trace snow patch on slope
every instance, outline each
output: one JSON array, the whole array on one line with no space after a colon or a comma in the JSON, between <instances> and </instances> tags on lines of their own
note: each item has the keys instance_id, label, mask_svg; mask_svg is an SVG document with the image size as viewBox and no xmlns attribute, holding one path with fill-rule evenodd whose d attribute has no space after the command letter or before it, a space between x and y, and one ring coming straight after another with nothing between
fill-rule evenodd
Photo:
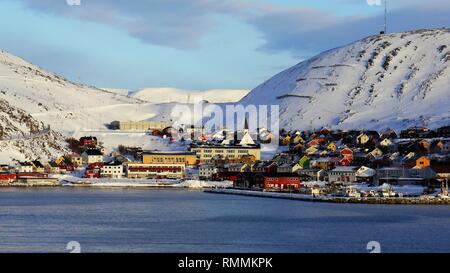
<instances>
[{"instance_id":1,"label":"snow patch on slope","mask_svg":"<svg viewBox=\"0 0 450 273\"><path fill-rule=\"evenodd\" d=\"M249 90L216 89L203 91L197 91L185 90L173 88L147 88L130 93L130 97L148 102L160 104L161 103L196 103L203 100L207 101L211 103L221 103L236 102L240 100L249 93Z\"/></svg>"}]
</instances>

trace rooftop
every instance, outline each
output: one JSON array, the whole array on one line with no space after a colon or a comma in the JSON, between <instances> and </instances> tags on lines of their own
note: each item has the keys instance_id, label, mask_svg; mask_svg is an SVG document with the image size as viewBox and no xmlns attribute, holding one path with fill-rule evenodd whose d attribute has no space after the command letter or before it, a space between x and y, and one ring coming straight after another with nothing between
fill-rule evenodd
<instances>
[{"instance_id":1,"label":"rooftop","mask_svg":"<svg viewBox=\"0 0 450 273\"><path fill-rule=\"evenodd\" d=\"M144 150L143 155L195 155L195 152L185 151L164 151L155 150L151 151L145 151Z\"/></svg>"},{"instance_id":2,"label":"rooftop","mask_svg":"<svg viewBox=\"0 0 450 273\"><path fill-rule=\"evenodd\" d=\"M208 144L191 144L190 148L212 148L217 149L215 148L222 149L232 148L235 149L259 149L262 147L258 144L249 145L231 144L227 145L223 144L212 143Z\"/></svg>"},{"instance_id":3,"label":"rooftop","mask_svg":"<svg viewBox=\"0 0 450 273\"><path fill-rule=\"evenodd\" d=\"M340 166L335 168L334 169L330 171L333 172L352 172L356 171L359 167L353 166Z\"/></svg>"}]
</instances>

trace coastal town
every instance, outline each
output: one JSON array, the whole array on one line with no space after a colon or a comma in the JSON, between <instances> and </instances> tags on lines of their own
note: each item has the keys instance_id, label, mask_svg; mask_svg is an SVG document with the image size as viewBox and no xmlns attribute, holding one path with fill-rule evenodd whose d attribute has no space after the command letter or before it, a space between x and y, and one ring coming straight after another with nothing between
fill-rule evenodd
<instances>
[{"instance_id":1,"label":"coastal town","mask_svg":"<svg viewBox=\"0 0 450 273\"><path fill-rule=\"evenodd\" d=\"M0 186L41 186L82 185L86 186L117 181L139 183L154 183L157 187L184 181L204 181L203 187L223 187L246 191L297 194L315 197L326 196L359 198L380 197L388 198L403 197L429 197L448 198L448 182L450 175L450 125L433 130L422 127L409 128L399 132L389 129L382 132L363 130L334 130L323 128L318 130L294 131L281 130L277 136L278 148L269 158L265 158L263 147L265 143L273 142L275 135L264 129L251 134L247 120L243 130L231 132L225 129L207 134L202 127L188 126L184 128L174 128L162 122L111 122L110 130L142 131L167 143L178 143L175 150L144 150L140 147L129 147L121 145L109 152L95 136L84 136L78 139L72 138L66 139L71 153L56 157L46 163L38 160L16 162L12 165L1 164Z\"/></svg>"}]
</instances>

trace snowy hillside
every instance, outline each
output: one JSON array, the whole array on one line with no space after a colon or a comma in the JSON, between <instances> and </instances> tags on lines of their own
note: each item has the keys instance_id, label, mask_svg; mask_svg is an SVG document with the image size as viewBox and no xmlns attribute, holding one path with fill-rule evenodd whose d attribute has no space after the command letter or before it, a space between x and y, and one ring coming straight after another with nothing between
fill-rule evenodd
<instances>
[{"instance_id":1,"label":"snowy hillside","mask_svg":"<svg viewBox=\"0 0 450 273\"><path fill-rule=\"evenodd\" d=\"M0 51L0 104L1 108L0 125L0 160L4 162L13 159L33 159L52 155L56 156L66 152L64 138L73 132L94 124L98 126L105 120L112 121L107 117L102 119L103 113L108 114L108 106L115 105L135 105L138 101L118 93L108 91L71 82L59 76L44 70L8 53ZM47 130L49 125L52 130Z\"/></svg>"},{"instance_id":2,"label":"snowy hillside","mask_svg":"<svg viewBox=\"0 0 450 273\"><path fill-rule=\"evenodd\" d=\"M122 103L131 103L136 101L120 94L71 82L59 76L46 71L6 52L2 51L0 54L0 97L6 100L11 104L16 106L19 105L24 109L31 113L47 113L53 111L82 110L86 108L96 107L101 102L106 105Z\"/></svg>"},{"instance_id":3,"label":"snowy hillside","mask_svg":"<svg viewBox=\"0 0 450 273\"><path fill-rule=\"evenodd\" d=\"M14 159L19 160L24 160L29 158L46 160L52 155L58 155L66 152L64 137L60 133L53 131L24 111L11 106L7 101L0 99L0 162L10 162Z\"/></svg>"},{"instance_id":4,"label":"snowy hillside","mask_svg":"<svg viewBox=\"0 0 450 273\"><path fill-rule=\"evenodd\" d=\"M8 162L13 159L36 159L40 154L44 158L51 155L56 156L65 152L64 144L64 137L77 137L94 134L109 148L116 148L118 144L143 146L149 148L163 149L166 144L155 141L151 137L141 133L121 133L107 130L106 125L116 120L124 121L155 120L162 120L169 123L173 121L171 114L173 104L166 101L177 102L196 101L200 98L217 102L226 101L237 101L249 92L237 90L226 93L221 90L213 90L204 94L197 91L188 96L186 91L174 89L147 89L132 93L124 89L101 89L72 82L29 63L22 59L6 52L0 50L0 105L1 109L0 122L0 162ZM45 136L41 131L44 127L47 131Z\"/></svg>"},{"instance_id":5,"label":"snowy hillside","mask_svg":"<svg viewBox=\"0 0 450 273\"><path fill-rule=\"evenodd\" d=\"M236 102L240 100L250 92L247 90L233 90L223 89L200 91L194 91L184 90L173 88L147 88L134 92L130 93L130 97L153 103L196 103L203 100L207 101L211 103L223 103Z\"/></svg>"},{"instance_id":6,"label":"snowy hillside","mask_svg":"<svg viewBox=\"0 0 450 273\"><path fill-rule=\"evenodd\" d=\"M49 125L56 130L62 132L66 132L75 131L81 128L95 124L95 128L99 127L102 120L102 115L109 115L108 106L115 105L133 105L141 102L120 93L109 91L71 82L59 76L44 70L8 53L2 51L0 54L0 99L7 101L11 105L20 109L24 110L38 120ZM107 116L105 119L111 121Z\"/></svg>"},{"instance_id":7,"label":"snowy hillside","mask_svg":"<svg viewBox=\"0 0 450 273\"><path fill-rule=\"evenodd\" d=\"M424 30L386 35L373 36L342 47L328 51L284 71L259 86L240 102L246 105L251 104L280 104L281 125L286 128L318 128L324 126L336 128L360 128L383 129L387 127L401 129L407 126L422 125L433 127L448 125L450 121L450 29Z\"/></svg>"}]
</instances>

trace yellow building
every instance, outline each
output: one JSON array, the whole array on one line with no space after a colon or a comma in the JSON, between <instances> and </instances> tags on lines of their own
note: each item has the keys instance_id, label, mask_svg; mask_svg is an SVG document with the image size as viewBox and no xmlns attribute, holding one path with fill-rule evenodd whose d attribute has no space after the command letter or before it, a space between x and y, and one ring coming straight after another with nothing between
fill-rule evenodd
<instances>
[{"instance_id":1,"label":"yellow building","mask_svg":"<svg viewBox=\"0 0 450 273\"><path fill-rule=\"evenodd\" d=\"M337 149L337 147L335 143L334 142L330 142L327 147L327 150L330 151L335 152Z\"/></svg>"},{"instance_id":2,"label":"yellow building","mask_svg":"<svg viewBox=\"0 0 450 273\"><path fill-rule=\"evenodd\" d=\"M121 121L115 123L114 126L119 128L120 130L129 131L139 131L158 130L162 130L167 127L168 127L167 123L163 122L155 121L127 121L123 122Z\"/></svg>"},{"instance_id":3,"label":"yellow building","mask_svg":"<svg viewBox=\"0 0 450 273\"><path fill-rule=\"evenodd\" d=\"M244 157L253 156L255 161L260 160L261 158L261 149L260 145L210 145L207 144L203 145L192 145L190 150L196 153L199 158L201 163L211 163L213 159L219 157L223 159L227 159L231 161L235 161L240 159Z\"/></svg>"},{"instance_id":4,"label":"yellow building","mask_svg":"<svg viewBox=\"0 0 450 273\"><path fill-rule=\"evenodd\" d=\"M78 155L72 155L70 156L72 163L76 166L82 166L83 164L82 157Z\"/></svg>"},{"instance_id":5,"label":"yellow building","mask_svg":"<svg viewBox=\"0 0 450 273\"><path fill-rule=\"evenodd\" d=\"M143 153L143 164L181 164L189 166L195 166L198 160L197 156L195 152L175 151L147 151Z\"/></svg>"}]
</instances>

